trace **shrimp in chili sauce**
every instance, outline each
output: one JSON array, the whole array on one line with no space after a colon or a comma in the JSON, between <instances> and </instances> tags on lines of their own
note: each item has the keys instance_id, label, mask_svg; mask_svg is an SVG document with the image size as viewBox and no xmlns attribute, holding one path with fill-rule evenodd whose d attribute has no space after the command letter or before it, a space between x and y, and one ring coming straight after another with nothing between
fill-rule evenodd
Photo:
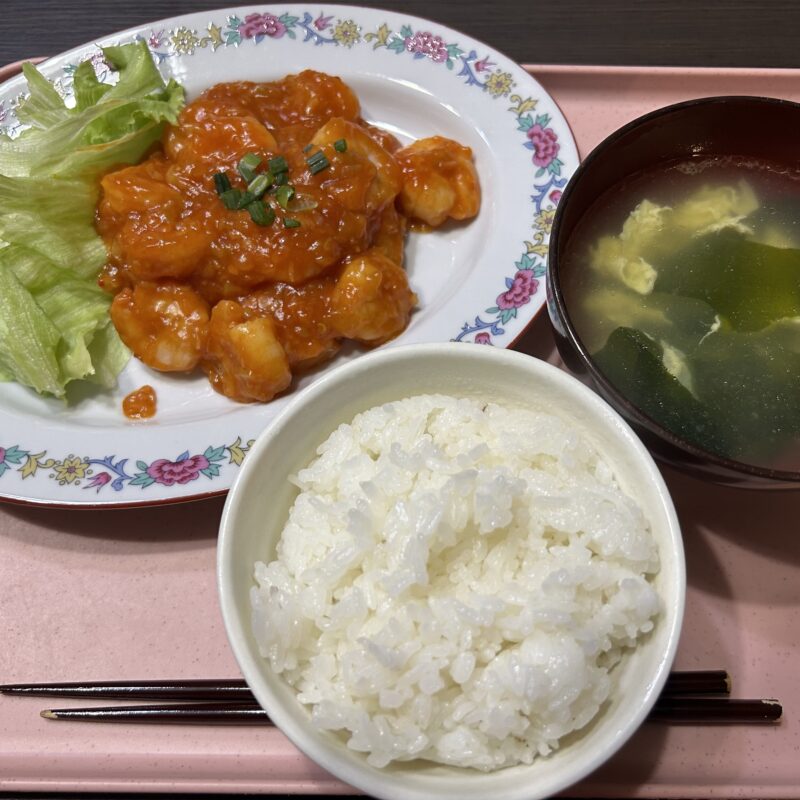
<instances>
[{"instance_id":1,"label":"shrimp in chili sauce","mask_svg":"<svg viewBox=\"0 0 800 800\"><path fill-rule=\"evenodd\" d=\"M201 366L216 390L238 401L267 401L290 386L293 374L330 359L347 338L371 347L395 337L406 328L417 300L403 267L407 218L435 227L450 219L463 220L478 214L480 191L470 149L438 135L403 146L391 133L364 122L356 94L339 78L308 70L271 83L225 83L213 87L183 109L178 124L166 130L161 149L141 163L104 176L96 223L110 256L100 284L116 295L110 315L123 340L146 365L161 371L189 371Z\"/></svg>"}]
</instances>

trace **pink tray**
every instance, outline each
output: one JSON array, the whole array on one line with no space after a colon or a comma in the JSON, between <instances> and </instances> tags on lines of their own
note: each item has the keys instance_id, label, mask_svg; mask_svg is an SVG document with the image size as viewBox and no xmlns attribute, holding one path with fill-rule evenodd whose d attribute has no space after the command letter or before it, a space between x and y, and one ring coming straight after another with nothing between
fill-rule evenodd
<instances>
[{"instance_id":1,"label":"pink tray","mask_svg":"<svg viewBox=\"0 0 800 800\"><path fill-rule=\"evenodd\" d=\"M67 511L0 506L0 682L55 680L236 676L217 607L214 574L215 538L222 501L217 499L182 506L122 511ZM686 669L725 667L733 673L735 695L779 698L785 707L784 721L776 727L671 727L647 724L612 761L570 792L570 796L681 798L730 797L796 798L800 781L800 686L795 672L800 656L800 495L759 494L709 486L669 471L665 473L681 517L687 548L689 589L686 620L676 667ZM0 701L0 790L155 791L348 794L353 791L315 766L274 729L52 723L37 716L45 700L2 697ZM800 100L800 71L601 68L534 66L530 69L555 98L570 122L583 155L617 126L644 112L675 101L714 94L762 94ZM544 358L554 359L547 319L539 318L526 337L523 348Z\"/></svg>"}]
</instances>

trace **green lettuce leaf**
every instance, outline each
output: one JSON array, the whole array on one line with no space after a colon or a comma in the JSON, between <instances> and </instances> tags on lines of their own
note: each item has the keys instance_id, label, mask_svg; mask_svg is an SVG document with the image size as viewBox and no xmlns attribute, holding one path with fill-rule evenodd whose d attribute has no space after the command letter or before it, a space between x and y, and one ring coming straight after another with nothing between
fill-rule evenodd
<instances>
[{"instance_id":1,"label":"green lettuce leaf","mask_svg":"<svg viewBox=\"0 0 800 800\"><path fill-rule=\"evenodd\" d=\"M109 318L106 323L95 332L88 347L90 357L94 368L94 372L85 376L83 380L107 388L113 388L117 382L117 377L130 359L130 352L120 339L114 326ZM79 384L73 382L67 388L69 389Z\"/></svg>"},{"instance_id":2,"label":"green lettuce leaf","mask_svg":"<svg viewBox=\"0 0 800 800\"><path fill-rule=\"evenodd\" d=\"M13 251L22 256L26 250L38 253L56 268L68 270L76 276L88 279L94 279L107 257L105 247L94 227L94 216L99 190L94 182L48 178L0 177L0 240L21 247ZM59 273L50 271L51 278L56 280Z\"/></svg>"},{"instance_id":3,"label":"green lettuce leaf","mask_svg":"<svg viewBox=\"0 0 800 800\"><path fill-rule=\"evenodd\" d=\"M38 392L59 395L64 392L56 355L56 351L61 338L57 329L38 305L33 297L10 270L0 269L0 368L7 379L13 379L33 388Z\"/></svg>"},{"instance_id":4,"label":"green lettuce leaf","mask_svg":"<svg viewBox=\"0 0 800 800\"><path fill-rule=\"evenodd\" d=\"M103 49L104 57L117 74L116 84L102 84L86 61L74 71L74 106L70 107L51 84L33 65L24 65L30 95L19 107L18 119L29 127L15 139L0 136L0 380L15 380L39 391L64 398L68 382L83 378L110 388L129 357L108 317L111 298L97 287L97 276L108 255L93 225L101 176L115 167L138 162L161 137L165 124L176 122L183 103L183 89L173 81L166 86L144 41Z\"/></svg>"},{"instance_id":5,"label":"green lettuce leaf","mask_svg":"<svg viewBox=\"0 0 800 800\"><path fill-rule=\"evenodd\" d=\"M110 84L100 82L91 61L84 61L78 66L73 74L73 93L75 100L75 108L79 113L97 104L112 88Z\"/></svg>"},{"instance_id":6,"label":"green lettuce leaf","mask_svg":"<svg viewBox=\"0 0 800 800\"><path fill-rule=\"evenodd\" d=\"M49 175L62 177L95 178L117 165L137 162L162 135L164 123L175 123L184 100L183 88L173 81L164 84L144 41L102 49L106 60L118 73L118 82L113 85L100 84L89 61L82 63L74 73L75 107L70 108L47 79L31 64L24 64L23 70L31 94L20 106L17 116L28 127L18 138L0 137L0 174L7 176Z\"/></svg>"},{"instance_id":7,"label":"green lettuce leaf","mask_svg":"<svg viewBox=\"0 0 800 800\"><path fill-rule=\"evenodd\" d=\"M136 100L110 99L111 91L102 96L98 104L79 112L72 111L48 128L30 127L15 139L0 138L0 174L8 176L51 176L67 178L95 179L116 166L138 162L161 137L165 123L175 121L184 99L182 88L173 81L152 97ZM42 118L55 118L55 112L46 111Z\"/></svg>"}]
</instances>

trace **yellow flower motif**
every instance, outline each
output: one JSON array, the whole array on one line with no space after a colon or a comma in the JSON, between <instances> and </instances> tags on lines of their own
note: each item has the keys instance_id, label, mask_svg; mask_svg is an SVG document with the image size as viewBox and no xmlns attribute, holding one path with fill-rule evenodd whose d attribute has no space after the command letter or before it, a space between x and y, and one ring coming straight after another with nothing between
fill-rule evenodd
<instances>
[{"instance_id":1,"label":"yellow flower motif","mask_svg":"<svg viewBox=\"0 0 800 800\"><path fill-rule=\"evenodd\" d=\"M541 231L534 232L533 241L525 241L526 253L530 255L535 255L544 258L548 252L548 245L544 244L545 233Z\"/></svg>"},{"instance_id":2,"label":"yellow flower motif","mask_svg":"<svg viewBox=\"0 0 800 800\"><path fill-rule=\"evenodd\" d=\"M77 457L70 455L65 458L62 462L56 462L54 465L55 475L60 485L74 483L86 476L89 467L89 463Z\"/></svg>"},{"instance_id":3,"label":"yellow flower motif","mask_svg":"<svg viewBox=\"0 0 800 800\"><path fill-rule=\"evenodd\" d=\"M241 437L237 437L235 442L228 446L229 456L229 463L232 463L238 466L241 465L244 459L245 455L249 448L247 445L242 445Z\"/></svg>"},{"instance_id":4,"label":"yellow flower motif","mask_svg":"<svg viewBox=\"0 0 800 800\"><path fill-rule=\"evenodd\" d=\"M498 71L489 75L485 83L485 88L492 96L497 97L507 95L513 86L513 82L511 74Z\"/></svg>"},{"instance_id":5,"label":"yellow flower motif","mask_svg":"<svg viewBox=\"0 0 800 800\"><path fill-rule=\"evenodd\" d=\"M35 454L29 454L20 470L23 479L34 476L39 468L49 469L55 466L56 462L52 459L45 459L46 451Z\"/></svg>"},{"instance_id":6,"label":"yellow flower motif","mask_svg":"<svg viewBox=\"0 0 800 800\"><path fill-rule=\"evenodd\" d=\"M339 20L336 25L333 31L333 37L338 44L351 48L355 44L361 39L359 26L352 20Z\"/></svg>"},{"instance_id":7,"label":"yellow flower motif","mask_svg":"<svg viewBox=\"0 0 800 800\"><path fill-rule=\"evenodd\" d=\"M534 220L533 227L545 234L549 234L551 230L555 213L555 209L544 209L534 216Z\"/></svg>"},{"instance_id":8,"label":"yellow flower motif","mask_svg":"<svg viewBox=\"0 0 800 800\"><path fill-rule=\"evenodd\" d=\"M208 42L214 51L223 44L222 29L218 26L212 23L207 27L208 35L206 38L207 44Z\"/></svg>"},{"instance_id":9,"label":"yellow flower motif","mask_svg":"<svg viewBox=\"0 0 800 800\"><path fill-rule=\"evenodd\" d=\"M173 31L170 40L173 49L176 54L182 54L189 55L193 54L200 41L194 31L182 26Z\"/></svg>"},{"instance_id":10,"label":"yellow flower motif","mask_svg":"<svg viewBox=\"0 0 800 800\"><path fill-rule=\"evenodd\" d=\"M510 100L512 103L508 110L513 112L518 116L531 111L535 109L538 101L530 97L524 98L518 94L514 94L510 96Z\"/></svg>"},{"instance_id":11,"label":"yellow flower motif","mask_svg":"<svg viewBox=\"0 0 800 800\"><path fill-rule=\"evenodd\" d=\"M373 49L377 49L380 47L387 45L389 34L390 36L391 31L387 25L384 22L377 30L377 32L372 32L365 34L365 40L369 42L374 40Z\"/></svg>"}]
</instances>

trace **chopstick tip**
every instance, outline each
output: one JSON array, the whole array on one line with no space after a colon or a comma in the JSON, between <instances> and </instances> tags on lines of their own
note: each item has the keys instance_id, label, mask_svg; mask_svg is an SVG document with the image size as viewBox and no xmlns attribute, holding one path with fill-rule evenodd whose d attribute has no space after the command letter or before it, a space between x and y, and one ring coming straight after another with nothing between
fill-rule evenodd
<instances>
[{"instance_id":1,"label":"chopstick tip","mask_svg":"<svg viewBox=\"0 0 800 800\"><path fill-rule=\"evenodd\" d=\"M763 702L766 706L767 705L774 707L774 714L775 714L773 718L775 722L782 720L783 711L782 704L776 699L764 699Z\"/></svg>"},{"instance_id":2,"label":"chopstick tip","mask_svg":"<svg viewBox=\"0 0 800 800\"><path fill-rule=\"evenodd\" d=\"M56 720L59 719L57 712L49 709L44 710L40 711L40 717L47 719L52 719Z\"/></svg>"}]
</instances>

